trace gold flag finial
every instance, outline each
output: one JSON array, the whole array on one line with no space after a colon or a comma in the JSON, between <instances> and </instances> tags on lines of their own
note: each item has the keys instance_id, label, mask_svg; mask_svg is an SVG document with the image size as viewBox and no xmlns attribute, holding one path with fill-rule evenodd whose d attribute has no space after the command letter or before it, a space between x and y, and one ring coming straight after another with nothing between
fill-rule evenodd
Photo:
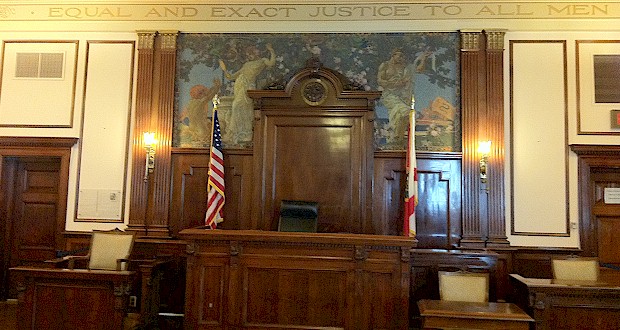
<instances>
[{"instance_id":1,"label":"gold flag finial","mask_svg":"<svg viewBox=\"0 0 620 330\"><path fill-rule=\"evenodd\" d=\"M219 95L217 94L213 97L212 101L214 110L215 110L219 107L218 106L220 103Z\"/></svg>"},{"instance_id":2,"label":"gold flag finial","mask_svg":"<svg viewBox=\"0 0 620 330\"><path fill-rule=\"evenodd\" d=\"M411 100L411 110L415 110L415 99L413 94L412 93Z\"/></svg>"}]
</instances>

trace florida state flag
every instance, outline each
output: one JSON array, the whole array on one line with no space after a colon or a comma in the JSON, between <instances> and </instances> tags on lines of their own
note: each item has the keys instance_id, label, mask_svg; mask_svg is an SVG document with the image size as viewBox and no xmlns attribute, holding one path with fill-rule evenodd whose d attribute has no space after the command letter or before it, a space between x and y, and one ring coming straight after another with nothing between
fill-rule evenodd
<instances>
[{"instance_id":1,"label":"florida state flag","mask_svg":"<svg viewBox=\"0 0 620 330\"><path fill-rule=\"evenodd\" d=\"M417 165L415 147L415 119L414 100L412 96L412 101L411 110L409 114L409 124L408 137L406 166L407 180L405 204L405 209L403 231L403 235L411 237L415 237L416 233L416 224L415 211L418 201L418 192Z\"/></svg>"}]
</instances>

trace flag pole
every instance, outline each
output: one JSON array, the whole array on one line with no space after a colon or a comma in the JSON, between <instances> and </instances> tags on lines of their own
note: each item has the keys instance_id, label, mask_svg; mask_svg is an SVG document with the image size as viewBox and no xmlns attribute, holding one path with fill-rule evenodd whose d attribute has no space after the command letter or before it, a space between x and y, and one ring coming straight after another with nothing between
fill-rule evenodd
<instances>
[{"instance_id":1,"label":"flag pole","mask_svg":"<svg viewBox=\"0 0 620 330\"><path fill-rule=\"evenodd\" d=\"M417 181L417 165L415 149L415 99L412 93L411 102L411 108L409 114L409 124L407 141L406 168L407 182L405 192L405 210L403 228L403 236L415 237L416 233L416 226L415 209L417 205L418 196Z\"/></svg>"},{"instance_id":2,"label":"flag pole","mask_svg":"<svg viewBox=\"0 0 620 330\"><path fill-rule=\"evenodd\" d=\"M217 113L218 106L220 102L219 96L217 94L212 99L213 105L212 124L209 166L207 184L207 209L205 213L205 226L211 229L216 229L218 223L223 222L222 211L225 199L224 194L224 168L221 135Z\"/></svg>"}]
</instances>

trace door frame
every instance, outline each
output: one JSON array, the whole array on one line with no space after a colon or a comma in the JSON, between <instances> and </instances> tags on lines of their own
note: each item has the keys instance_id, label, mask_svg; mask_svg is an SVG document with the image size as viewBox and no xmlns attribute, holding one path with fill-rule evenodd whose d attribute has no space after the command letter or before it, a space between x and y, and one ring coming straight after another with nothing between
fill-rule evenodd
<instances>
[{"instance_id":1,"label":"door frame","mask_svg":"<svg viewBox=\"0 0 620 330\"><path fill-rule=\"evenodd\" d=\"M576 153L578 157L578 185L579 229L580 243L583 256L598 257L598 225L594 211L594 183L592 180L592 170L598 168L620 168L620 146L616 145L594 145L572 144L570 146L572 151Z\"/></svg>"},{"instance_id":2,"label":"door frame","mask_svg":"<svg viewBox=\"0 0 620 330\"><path fill-rule=\"evenodd\" d=\"M9 172L4 167L5 158L30 158L34 157L49 158L60 158L58 197L58 208L56 216L55 245L57 249L64 249L64 238L62 234L65 230L70 159L72 147L78 142L77 138L20 137L6 137L0 137L0 186L4 187L7 183L6 180L14 180L15 171ZM7 300L9 279L8 266L10 249L12 245L10 231L8 224L11 210L7 210L7 206L13 198L14 191L0 189L0 226L4 226L2 231L4 244L0 252L2 254L0 274L0 300Z\"/></svg>"}]
</instances>

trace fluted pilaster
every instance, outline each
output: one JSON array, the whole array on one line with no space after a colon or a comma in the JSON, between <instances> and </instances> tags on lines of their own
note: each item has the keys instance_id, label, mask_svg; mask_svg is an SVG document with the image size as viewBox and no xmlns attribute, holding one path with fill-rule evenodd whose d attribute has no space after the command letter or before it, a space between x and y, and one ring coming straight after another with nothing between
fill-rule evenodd
<instances>
[{"instance_id":1,"label":"fluted pilaster","mask_svg":"<svg viewBox=\"0 0 620 330\"><path fill-rule=\"evenodd\" d=\"M135 120L133 134L132 161L132 178L129 219L128 228L146 234L146 216L148 200L149 183L144 181L145 163L145 152L142 133L150 130L150 126L152 103L152 90L154 74L154 46L156 31L137 31L137 46L138 50L136 88Z\"/></svg>"},{"instance_id":2,"label":"fluted pilaster","mask_svg":"<svg viewBox=\"0 0 620 330\"><path fill-rule=\"evenodd\" d=\"M504 81L503 71L504 31L492 30L485 31L486 39L486 67L487 97L486 101L487 107L487 138L493 142L489 157L488 172L488 232L487 247L509 245L506 234L505 198L504 179L505 146L504 137L504 92L503 85Z\"/></svg>"}]
</instances>

